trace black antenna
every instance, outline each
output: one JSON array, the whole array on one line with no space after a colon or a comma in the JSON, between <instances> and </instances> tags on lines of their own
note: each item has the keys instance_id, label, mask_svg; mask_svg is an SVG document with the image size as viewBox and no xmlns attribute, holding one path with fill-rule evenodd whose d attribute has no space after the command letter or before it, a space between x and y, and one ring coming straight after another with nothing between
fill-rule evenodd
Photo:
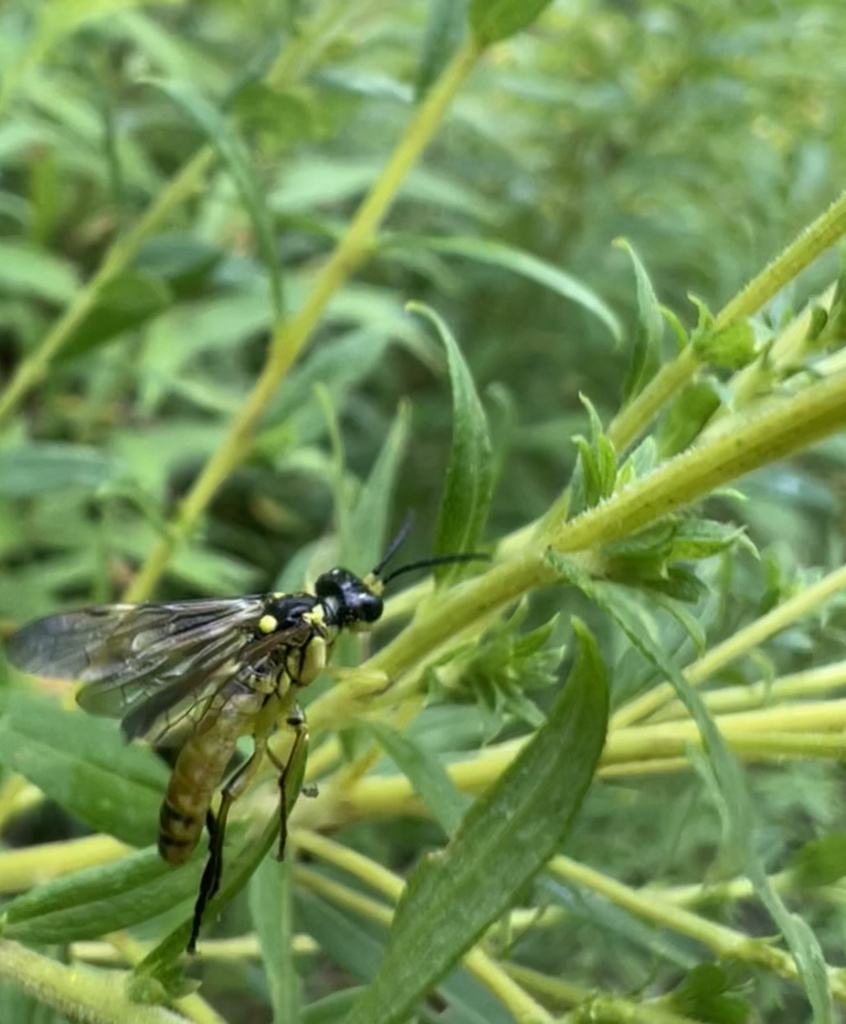
<instances>
[{"instance_id":1,"label":"black antenna","mask_svg":"<svg viewBox=\"0 0 846 1024\"><path fill-rule=\"evenodd\" d=\"M372 571L372 575L378 576L400 547L405 540L413 525L415 517L413 511L409 511L407 514L396 535L389 545L388 549L378 564Z\"/></svg>"},{"instance_id":2,"label":"black antenna","mask_svg":"<svg viewBox=\"0 0 846 1024\"><path fill-rule=\"evenodd\" d=\"M479 561L490 561L492 556L482 553L461 553L433 557L410 563L397 569L381 581L386 586L391 581L400 575L410 571L445 564Z\"/></svg>"}]
</instances>

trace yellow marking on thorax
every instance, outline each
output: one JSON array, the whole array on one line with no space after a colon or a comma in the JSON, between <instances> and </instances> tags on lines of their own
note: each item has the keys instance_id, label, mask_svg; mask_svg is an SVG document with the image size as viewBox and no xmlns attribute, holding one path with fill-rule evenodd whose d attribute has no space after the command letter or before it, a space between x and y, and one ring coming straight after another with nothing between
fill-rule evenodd
<instances>
[{"instance_id":1,"label":"yellow marking on thorax","mask_svg":"<svg viewBox=\"0 0 846 1024\"><path fill-rule=\"evenodd\" d=\"M278 628L278 621L274 615L266 614L259 619L258 626L259 631L265 634L273 633Z\"/></svg>"},{"instance_id":2,"label":"yellow marking on thorax","mask_svg":"<svg viewBox=\"0 0 846 1024\"><path fill-rule=\"evenodd\" d=\"M303 619L313 625L320 627L325 626L325 615L323 606L318 604L311 610L303 614Z\"/></svg>"}]
</instances>

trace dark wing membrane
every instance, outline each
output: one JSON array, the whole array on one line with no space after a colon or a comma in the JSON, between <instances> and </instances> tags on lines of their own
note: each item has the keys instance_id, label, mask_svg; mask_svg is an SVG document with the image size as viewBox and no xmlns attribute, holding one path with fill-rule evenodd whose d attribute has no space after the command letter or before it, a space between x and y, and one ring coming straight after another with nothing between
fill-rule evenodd
<instances>
[{"instance_id":1,"label":"dark wing membrane","mask_svg":"<svg viewBox=\"0 0 846 1024\"><path fill-rule=\"evenodd\" d=\"M193 678L180 681L158 690L147 700L128 713L121 722L122 729L128 739L143 736L156 745L181 745L199 723L207 721L207 716L216 717L222 707L234 694L251 692L269 692L266 680L268 676L275 677L279 670L274 658L265 656L256 659L252 657L254 649L252 646L234 658L220 664L210 674L198 666Z\"/></svg>"},{"instance_id":2,"label":"dark wing membrane","mask_svg":"<svg viewBox=\"0 0 846 1024\"><path fill-rule=\"evenodd\" d=\"M204 600L171 604L117 605L87 608L38 620L15 633L7 645L8 658L19 668L30 673L79 680L87 684L78 694L78 703L90 713L126 718L135 713L140 721L132 735L147 731L143 724L153 720L205 683L223 664L237 656L252 640L252 628L264 612L264 600L258 596L229 600ZM155 697L155 715L141 712L142 705Z\"/></svg>"}]
</instances>

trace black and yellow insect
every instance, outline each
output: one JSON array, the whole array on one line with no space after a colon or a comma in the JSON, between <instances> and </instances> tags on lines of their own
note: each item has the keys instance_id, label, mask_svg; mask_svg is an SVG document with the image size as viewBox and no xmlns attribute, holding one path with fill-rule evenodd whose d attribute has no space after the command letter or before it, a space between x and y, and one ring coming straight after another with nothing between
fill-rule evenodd
<instances>
[{"instance_id":1,"label":"black and yellow insect","mask_svg":"<svg viewBox=\"0 0 846 1024\"><path fill-rule=\"evenodd\" d=\"M198 600L175 603L94 606L46 617L26 625L11 637L6 652L13 665L28 673L81 681L76 701L88 712L119 718L126 738L145 737L155 744L181 744L160 813L158 848L163 859L176 866L185 863L197 845L205 824L209 833L209 853L195 908L189 951L195 946L205 907L219 889L225 828L230 806L246 789L266 755L280 771L281 813L280 859L286 842L286 779L307 738L305 718L298 702L298 691L314 681L326 665L334 642L343 630L368 630L382 616L384 585L401 573L434 564L479 559L479 555L453 555L405 565L383 580L378 576L403 539L404 530L372 573L363 578L341 567L318 576L313 593L255 595L225 600ZM217 815L211 811L213 798L236 751L239 738L252 734L254 753L226 779ZM268 738L281 721L295 731L287 762L278 761L268 747Z\"/></svg>"}]
</instances>

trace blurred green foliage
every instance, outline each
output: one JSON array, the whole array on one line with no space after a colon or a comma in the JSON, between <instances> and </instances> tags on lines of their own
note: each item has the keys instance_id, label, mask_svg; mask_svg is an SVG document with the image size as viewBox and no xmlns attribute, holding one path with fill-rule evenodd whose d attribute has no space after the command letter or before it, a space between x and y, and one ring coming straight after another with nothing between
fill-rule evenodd
<instances>
[{"instance_id":1,"label":"blurred green foliage","mask_svg":"<svg viewBox=\"0 0 846 1024\"><path fill-rule=\"evenodd\" d=\"M490 50L464 85L420 164L410 173L366 261L335 295L310 345L266 408L246 456L169 564L157 597L229 595L297 586L340 559L366 572L393 520L416 510L408 557L496 540L542 516L574 475L570 514L594 507L619 485L687 446L726 396L728 375L757 356L785 323L839 274L836 251L816 261L750 322L713 332L705 309L717 310L836 197L845 178L846 8L836 0L759 0L756 4L558 0L528 29ZM172 3L7 1L0 16L0 383L8 383L174 175L211 139L216 151L201 182L102 289L5 423L0 439L0 621L9 628L67 605L117 600L255 384L276 313L301 307L317 272L460 36L464 3ZM834 436L798 458L761 469L709 502L709 521L663 520L651 536L605 549L609 578L664 599L657 649L689 661L843 560L844 439ZM662 1009L709 1022L805 1020L800 992L755 967L709 964L702 944L643 922L586 888L545 880L534 906L565 908L559 922L501 937L501 955L592 990L666 997ZM581 596L538 593L524 633L522 614L491 625L479 652L465 646L426 677L434 702L406 731L429 756L475 752L502 729L510 740L555 705L564 638L553 612L580 613L601 638L614 706L663 678L660 659L644 662ZM566 852L632 885L690 883L728 875L713 789L699 772L604 780L592 788ZM803 890L840 878L844 802L837 763L793 762L746 772L758 819L755 855L768 870L782 869L798 849ZM386 935L312 891L295 893L293 930L313 936L322 951L297 962L304 984L305 1021L339 1020L350 1005L329 994L375 975ZM664 413L655 434L618 467L603 426L688 333L713 368ZM773 678L838 658L846 633L838 600L719 674L721 685ZM437 824L398 818L348 824L341 839L400 873L442 840ZM228 1021L266 1020L280 994L250 959L200 972L205 996ZM461 967L438 987L448 1011L423 1005L421 1020L508 1022L512 1017ZM51 792L79 821L133 842L143 830L118 783L103 783L108 802ZM3 716L0 761L51 791L32 761L33 712L20 702ZM801 902L830 963L842 966L843 903L830 896ZM42 944L80 936L60 882L44 896L62 928L31 931L18 903L20 938ZM288 885L262 873L251 900L265 956L279 946L260 901L289 901ZM754 903L714 905L711 915L752 936L770 935L774 925ZM118 905L160 868L139 855L130 872L109 877ZM44 1008L0 990L0 1021L48 1021ZM102 927L145 922L175 898L159 889L147 912L125 920L97 902ZM8 830L18 844L54 836L55 823L33 815ZM236 935L252 928L246 899L227 909L219 934ZM424 796L428 769L384 743L388 753ZM452 430L465 412L474 449L463 465ZM405 311L411 301L438 314L447 354L427 320ZM137 931L156 941L180 921L174 913ZM841 341L836 310L817 334L831 350ZM129 780L148 800L152 758ZM468 5L478 31L498 36L477 2ZM359 754L369 734L343 736L347 754ZM267 82L279 54L293 55L274 85ZM705 560L694 577L674 562ZM361 660L355 646L340 652L345 665Z\"/></svg>"}]
</instances>

